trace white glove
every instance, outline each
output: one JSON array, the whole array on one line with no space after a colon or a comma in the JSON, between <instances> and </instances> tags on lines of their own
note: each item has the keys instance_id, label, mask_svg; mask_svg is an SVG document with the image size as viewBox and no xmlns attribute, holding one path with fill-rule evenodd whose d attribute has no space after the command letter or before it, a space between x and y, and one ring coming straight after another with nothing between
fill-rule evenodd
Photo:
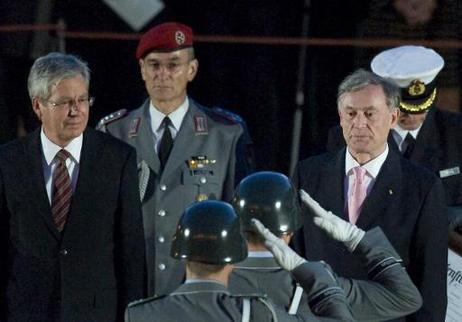
<instances>
[{"instance_id":1,"label":"white glove","mask_svg":"<svg viewBox=\"0 0 462 322\"><path fill-rule=\"evenodd\" d=\"M303 190L300 190L301 199L306 206L313 211L315 216L313 220L316 225L322 229L332 238L343 243L348 248L350 252L353 252L366 233L354 225L344 220L323 208L307 193Z\"/></svg>"},{"instance_id":2,"label":"white glove","mask_svg":"<svg viewBox=\"0 0 462 322\"><path fill-rule=\"evenodd\" d=\"M260 235L264 240L265 245L271 252L281 267L288 271L291 271L300 265L306 262L306 260L300 256L294 251L281 239L277 237L273 234L258 220L253 218L251 221L253 226Z\"/></svg>"}]
</instances>

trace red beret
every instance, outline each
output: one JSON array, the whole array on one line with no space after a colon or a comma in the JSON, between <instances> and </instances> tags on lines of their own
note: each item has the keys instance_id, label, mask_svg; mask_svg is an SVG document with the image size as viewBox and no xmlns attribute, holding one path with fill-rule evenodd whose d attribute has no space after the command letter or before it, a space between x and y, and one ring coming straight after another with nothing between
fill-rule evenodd
<instances>
[{"instance_id":1,"label":"red beret","mask_svg":"<svg viewBox=\"0 0 462 322\"><path fill-rule=\"evenodd\" d=\"M143 58L149 53L153 51L169 52L193 46L193 32L191 28L183 24L174 22L169 22L158 25L152 28L142 36L138 45L136 53L136 58L139 59Z\"/></svg>"}]
</instances>

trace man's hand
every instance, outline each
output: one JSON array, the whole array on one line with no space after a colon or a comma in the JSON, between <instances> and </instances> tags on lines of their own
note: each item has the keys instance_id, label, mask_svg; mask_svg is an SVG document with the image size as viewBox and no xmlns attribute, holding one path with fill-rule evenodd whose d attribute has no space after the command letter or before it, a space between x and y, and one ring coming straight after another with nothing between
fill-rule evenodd
<instances>
[{"instance_id":1,"label":"man's hand","mask_svg":"<svg viewBox=\"0 0 462 322\"><path fill-rule=\"evenodd\" d=\"M293 251L283 240L277 237L268 230L261 222L256 219L252 219L252 224L255 229L264 240L265 245L271 252L274 256L279 265L288 271L291 271L300 265L306 262L306 260Z\"/></svg>"},{"instance_id":2,"label":"man's hand","mask_svg":"<svg viewBox=\"0 0 462 322\"><path fill-rule=\"evenodd\" d=\"M310 195L303 190L300 190L301 199L306 206L313 211L315 216L313 220L315 224L326 232L331 238L344 243L347 248L352 252L357 246L366 233L354 225L344 220L321 207Z\"/></svg>"}]
</instances>

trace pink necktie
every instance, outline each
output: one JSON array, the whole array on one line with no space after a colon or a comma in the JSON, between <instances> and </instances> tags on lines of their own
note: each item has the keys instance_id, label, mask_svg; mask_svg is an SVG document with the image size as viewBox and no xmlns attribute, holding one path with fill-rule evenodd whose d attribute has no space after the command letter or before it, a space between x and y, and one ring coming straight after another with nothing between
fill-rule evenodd
<instances>
[{"instance_id":1,"label":"pink necktie","mask_svg":"<svg viewBox=\"0 0 462 322\"><path fill-rule=\"evenodd\" d=\"M362 205L366 197L367 192L367 188L365 182L364 184L364 179L366 174L366 170L361 167L353 167L354 177L354 181L351 189L351 193L349 194L348 205L348 209L349 219L352 224L355 224L358 218L361 211Z\"/></svg>"}]
</instances>

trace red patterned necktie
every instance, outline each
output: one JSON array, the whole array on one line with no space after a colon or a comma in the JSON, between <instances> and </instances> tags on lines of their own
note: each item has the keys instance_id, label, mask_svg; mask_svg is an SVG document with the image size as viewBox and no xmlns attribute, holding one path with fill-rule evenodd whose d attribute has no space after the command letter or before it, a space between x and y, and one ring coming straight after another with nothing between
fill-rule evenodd
<instances>
[{"instance_id":1,"label":"red patterned necktie","mask_svg":"<svg viewBox=\"0 0 462 322\"><path fill-rule=\"evenodd\" d=\"M366 197L367 193L367 188L364 182L365 177L366 173L366 168L358 167L353 168L354 176L354 181L352 187L352 191L350 195L348 203L348 207L349 219L352 224L355 224L358 218L361 211L362 205Z\"/></svg>"},{"instance_id":2,"label":"red patterned necktie","mask_svg":"<svg viewBox=\"0 0 462 322\"><path fill-rule=\"evenodd\" d=\"M72 195L72 190L71 181L68 170L66 166L66 159L70 157L70 153L63 149L61 149L55 156L56 163L56 167L53 176L53 186L52 211L53 219L56 225L57 229L61 232L63 229L66 222L70 206Z\"/></svg>"}]
</instances>

